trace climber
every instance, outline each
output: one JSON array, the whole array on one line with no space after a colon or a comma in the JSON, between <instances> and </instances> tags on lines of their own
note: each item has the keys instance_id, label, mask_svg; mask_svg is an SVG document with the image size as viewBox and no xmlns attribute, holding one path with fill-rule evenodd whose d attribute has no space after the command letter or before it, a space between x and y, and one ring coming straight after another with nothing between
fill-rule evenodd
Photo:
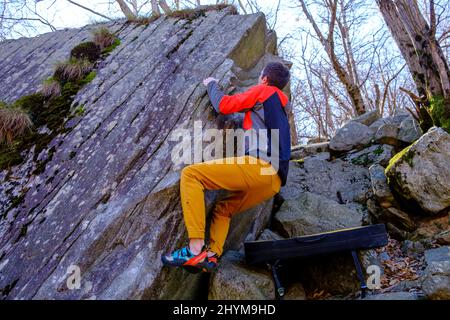
<instances>
[{"instance_id":1,"label":"climber","mask_svg":"<svg viewBox=\"0 0 450 320\"><path fill-rule=\"evenodd\" d=\"M235 214L246 210L274 196L286 182L291 149L290 130L287 115L289 104L288 97L281 91L289 81L290 75L289 69L280 62L271 62L266 65L260 74L257 85L253 86L244 92L233 95L225 95L221 90L216 79L209 77L203 80L212 105L216 112L227 115L237 112L245 113L242 126L244 130L255 129L264 129L268 137L266 148L258 147L256 152L246 145L245 154L241 156L207 161L186 166L181 172L180 189L183 214L189 240L186 246L161 256L162 263L167 266L180 266L192 268L199 271L210 272L216 269L228 232L231 217ZM209 244L205 244L205 216L204 189L213 190L222 189L232 191L230 195L216 204L211 220ZM276 169L266 155L271 146L271 140L269 136L271 131L277 131L279 141L278 148L274 154L278 155ZM262 174L264 168L271 170L272 174Z\"/></svg>"}]
</instances>

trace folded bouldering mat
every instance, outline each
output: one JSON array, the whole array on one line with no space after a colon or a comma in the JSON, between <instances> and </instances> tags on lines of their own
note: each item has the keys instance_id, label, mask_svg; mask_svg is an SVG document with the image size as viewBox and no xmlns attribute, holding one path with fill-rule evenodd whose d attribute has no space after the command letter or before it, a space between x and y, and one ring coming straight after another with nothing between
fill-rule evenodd
<instances>
[{"instance_id":1,"label":"folded bouldering mat","mask_svg":"<svg viewBox=\"0 0 450 320\"><path fill-rule=\"evenodd\" d=\"M351 252L359 280L360 280L362 292L364 298L366 286L361 266L357 254L358 250L372 249L387 245L388 241L388 235L384 224L377 224L365 226L338 230L316 234L277 240L248 241L244 243L245 255L246 263L251 265L262 264L268 264L271 268L279 298L284 295L284 289L279 281L279 277L277 273L278 267L281 261L304 259L311 257L322 256L339 252Z\"/></svg>"}]
</instances>

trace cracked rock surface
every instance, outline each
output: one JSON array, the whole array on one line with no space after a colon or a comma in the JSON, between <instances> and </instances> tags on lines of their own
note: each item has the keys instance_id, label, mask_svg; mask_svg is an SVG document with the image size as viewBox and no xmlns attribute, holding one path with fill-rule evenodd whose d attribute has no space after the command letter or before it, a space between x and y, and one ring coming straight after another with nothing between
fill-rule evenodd
<instances>
[{"instance_id":1,"label":"cracked rock surface","mask_svg":"<svg viewBox=\"0 0 450 320\"><path fill-rule=\"evenodd\" d=\"M184 164L171 162L171 155L180 138L170 139L178 129L188 129L191 133L195 121L200 121L203 129L220 128L221 123L212 110L202 79L212 76L219 79L219 83L228 94L242 91L255 82L264 63L278 58L273 43L273 33L267 32L264 14L235 15L228 8L218 11L208 11L196 19L190 20L162 16L147 26L114 21L105 25L121 39L121 44L97 66L95 79L80 90L74 99L74 104L84 105L85 114L68 122L69 131L56 137L47 147L56 149L42 174L33 175L33 149L29 150L23 163L0 175L0 298L7 299L175 299L196 297L202 281L202 275L161 268L160 254L178 247L187 239L179 200L179 173ZM54 63L69 58L71 48L90 37L90 32L96 24L77 29L69 29L41 35L35 38L23 38L0 43L0 100L11 103L19 97L38 91L42 81L52 75ZM254 239L264 228L264 224L251 224L253 220L267 221L271 206L268 202L244 213L248 216L239 224L233 222L226 248L238 250L244 239ZM81 282L80 290L70 290L66 284L73 266L79 267ZM207 194L208 211L219 194L212 192ZM23 200L16 207L11 204L12 195ZM180 281L191 286L179 287Z\"/></svg>"}]
</instances>

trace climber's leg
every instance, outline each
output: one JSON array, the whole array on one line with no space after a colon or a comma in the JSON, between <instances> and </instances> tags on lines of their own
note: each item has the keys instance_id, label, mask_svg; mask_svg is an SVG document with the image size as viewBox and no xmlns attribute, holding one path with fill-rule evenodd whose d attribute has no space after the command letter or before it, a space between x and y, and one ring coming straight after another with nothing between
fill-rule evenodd
<instances>
[{"instance_id":1,"label":"climber's leg","mask_svg":"<svg viewBox=\"0 0 450 320\"><path fill-rule=\"evenodd\" d=\"M235 214L239 213L251 208L272 197L279 191L281 183L279 176L275 176L264 185L262 185L258 188L235 192L233 194L217 203L214 209L210 229L210 239L211 251L215 252L220 257L223 252L223 247L228 233L231 217Z\"/></svg>"},{"instance_id":2,"label":"climber's leg","mask_svg":"<svg viewBox=\"0 0 450 320\"><path fill-rule=\"evenodd\" d=\"M189 239L204 239L205 235L205 228L206 220L204 198L204 189L213 190L222 189L232 191L243 191L251 189L256 189L262 186L271 186L273 176L279 177L276 174L272 175L261 175L261 168L271 166L266 162L252 158L254 163L251 162L249 156L229 158L208 161L187 166L182 171L180 185L181 200L184 218Z\"/></svg>"},{"instance_id":3,"label":"climber's leg","mask_svg":"<svg viewBox=\"0 0 450 320\"><path fill-rule=\"evenodd\" d=\"M271 166L266 162L247 156L242 157L228 158L204 162L195 164L185 167L182 171L180 186L181 199L184 219L190 241L190 245L183 250L181 249L163 257L163 263L170 265L176 265L191 257L203 256L206 252L204 247L198 248L204 243L206 218L205 212L204 195L204 189L212 190L223 189L233 191L245 191L251 189L259 189L260 186L266 186L271 187L271 180L280 181L272 167L273 174L269 175L261 174L261 168L270 168ZM198 245L194 249L192 245Z\"/></svg>"}]
</instances>

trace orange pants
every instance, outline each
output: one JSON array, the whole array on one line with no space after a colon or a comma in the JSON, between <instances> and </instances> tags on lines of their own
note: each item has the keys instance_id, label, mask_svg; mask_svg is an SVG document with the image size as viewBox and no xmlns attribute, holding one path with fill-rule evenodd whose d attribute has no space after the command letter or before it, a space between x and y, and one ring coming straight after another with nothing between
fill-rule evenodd
<instances>
[{"instance_id":1,"label":"orange pants","mask_svg":"<svg viewBox=\"0 0 450 320\"><path fill-rule=\"evenodd\" d=\"M205 230L206 218L204 198L204 190L214 190L223 189L232 191L231 195L218 202L214 208L210 228L210 248L221 257L223 248L228 232L231 217L235 214L246 210L272 197L280 191L281 181L272 166L268 162L249 156L238 157L219 159L224 163L217 163L218 160L212 160L187 166L182 171L180 185L181 199L184 219L189 238L205 238ZM265 171L264 175L260 172L263 167ZM268 175L267 171L272 171Z\"/></svg>"}]
</instances>

